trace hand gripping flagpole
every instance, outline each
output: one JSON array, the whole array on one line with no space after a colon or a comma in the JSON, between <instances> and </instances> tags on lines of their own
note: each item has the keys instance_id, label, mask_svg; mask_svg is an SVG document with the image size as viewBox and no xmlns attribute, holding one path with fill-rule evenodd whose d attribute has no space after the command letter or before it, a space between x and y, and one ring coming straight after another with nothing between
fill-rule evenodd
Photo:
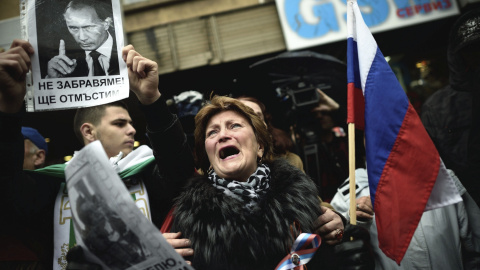
<instances>
[{"instance_id":1,"label":"hand gripping flagpole","mask_svg":"<svg viewBox=\"0 0 480 270\"><path fill-rule=\"evenodd\" d=\"M319 235L315 234L305 233L301 233L297 238L294 243L289 254L283 258L274 270L284 270L293 269L297 270L304 269L303 266L309 262L314 255L321 243L321 239Z\"/></svg>"}]
</instances>

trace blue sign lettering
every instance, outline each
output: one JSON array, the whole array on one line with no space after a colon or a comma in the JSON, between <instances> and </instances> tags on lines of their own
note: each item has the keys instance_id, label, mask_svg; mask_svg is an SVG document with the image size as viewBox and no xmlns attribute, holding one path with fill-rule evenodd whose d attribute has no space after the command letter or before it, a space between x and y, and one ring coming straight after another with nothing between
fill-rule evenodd
<instances>
[{"instance_id":1,"label":"blue sign lettering","mask_svg":"<svg viewBox=\"0 0 480 270\"><path fill-rule=\"evenodd\" d=\"M324 3L318 4L313 6L313 12L316 17L319 18L319 22L315 25L307 23L303 17L300 11L300 2L303 0L286 0L284 5L286 18L291 29L295 32L300 36L304 38L317 38L322 36L326 34L331 31L339 31L339 25L337 19L335 15L335 11L332 3Z\"/></svg>"},{"instance_id":2,"label":"blue sign lettering","mask_svg":"<svg viewBox=\"0 0 480 270\"><path fill-rule=\"evenodd\" d=\"M358 0L357 2L360 9L365 23L368 27L372 27L381 24L387 20L389 13L389 5L387 0L372 1L373 0ZM346 6L347 0L341 0ZM346 12L344 18L346 23ZM405 1L403 0L395 0L398 1ZM404 0L407 1L409 0Z\"/></svg>"},{"instance_id":3,"label":"blue sign lettering","mask_svg":"<svg viewBox=\"0 0 480 270\"><path fill-rule=\"evenodd\" d=\"M332 2L322 1L312 5L312 12L319 20L317 24L312 24L307 22L301 13L300 6L300 2L309 0L285 0L284 7L285 14L289 27L301 37L311 39L321 37L332 31L339 32L339 23L335 12L335 8ZM389 14L389 6L387 0L379 0L375 1L369 0L358 0L358 4L361 9L364 20L368 27L376 26L386 21ZM408 5L409 0L394 0L398 5L406 7ZM414 0L418 2L430 1L428 0ZM346 5L347 0L339 0ZM346 22L346 12L344 15L344 22Z\"/></svg>"}]
</instances>

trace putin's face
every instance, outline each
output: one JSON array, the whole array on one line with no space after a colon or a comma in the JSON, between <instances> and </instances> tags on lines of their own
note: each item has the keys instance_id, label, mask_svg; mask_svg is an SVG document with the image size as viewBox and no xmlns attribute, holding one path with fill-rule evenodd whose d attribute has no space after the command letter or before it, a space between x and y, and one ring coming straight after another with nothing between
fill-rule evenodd
<instances>
[{"instance_id":1,"label":"putin's face","mask_svg":"<svg viewBox=\"0 0 480 270\"><path fill-rule=\"evenodd\" d=\"M79 9L68 8L64 15L67 27L69 31L80 47L84 50L90 51L98 49L108 38L108 33L107 31L110 25L110 17L103 21L99 18L95 10L92 7L86 6Z\"/></svg>"}]
</instances>

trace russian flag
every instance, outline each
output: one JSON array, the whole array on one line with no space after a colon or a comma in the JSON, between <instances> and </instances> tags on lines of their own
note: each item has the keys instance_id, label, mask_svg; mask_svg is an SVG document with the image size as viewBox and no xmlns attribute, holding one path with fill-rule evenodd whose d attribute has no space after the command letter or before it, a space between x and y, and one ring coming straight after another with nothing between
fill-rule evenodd
<instances>
[{"instance_id":1,"label":"russian flag","mask_svg":"<svg viewBox=\"0 0 480 270\"><path fill-rule=\"evenodd\" d=\"M347 69L349 101L348 108L349 112L347 121L364 128L365 134L367 167L372 203L374 207L378 232L379 246L386 255L400 264L424 211L456 203L462 200L453 181L448 174L434 145L402 88L378 47L363 19L356 1L349 0L347 7L348 46L347 51Z\"/></svg>"}]
</instances>

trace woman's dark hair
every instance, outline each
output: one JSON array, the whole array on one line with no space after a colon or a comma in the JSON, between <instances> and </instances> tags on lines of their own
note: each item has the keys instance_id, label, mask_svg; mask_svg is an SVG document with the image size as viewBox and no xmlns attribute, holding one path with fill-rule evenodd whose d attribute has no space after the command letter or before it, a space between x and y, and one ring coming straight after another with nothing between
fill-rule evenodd
<instances>
[{"instance_id":1,"label":"woman's dark hair","mask_svg":"<svg viewBox=\"0 0 480 270\"><path fill-rule=\"evenodd\" d=\"M208 104L207 104L199 111L195 117L195 129L194 133L195 137L195 147L194 152L197 165L203 172L207 172L210 166L210 162L207 155L205 147L206 129L209 122L212 117L222 112L229 111L233 111L241 115L246 118L252 127L258 143L264 147L264 153L262 159L262 163L271 163L273 159L273 147L271 137L264 123L260 117L254 113L252 109L236 99L222 96L214 96Z\"/></svg>"}]
</instances>

